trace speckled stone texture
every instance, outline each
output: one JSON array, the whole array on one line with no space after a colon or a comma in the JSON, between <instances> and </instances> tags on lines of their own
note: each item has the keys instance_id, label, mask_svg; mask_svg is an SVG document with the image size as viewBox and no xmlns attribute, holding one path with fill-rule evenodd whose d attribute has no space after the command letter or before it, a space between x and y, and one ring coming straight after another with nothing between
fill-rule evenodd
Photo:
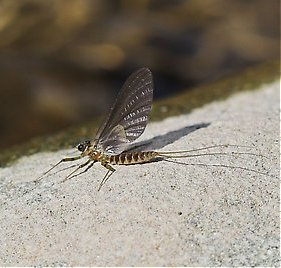
<instances>
[{"instance_id":1,"label":"speckled stone texture","mask_svg":"<svg viewBox=\"0 0 281 268\"><path fill-rule=\"evenodd\" d=\"M163 121L149 124L141 139L153 141L148 148L161 151L190 149L219 144L237 144L250 147L212 149L207 152L252 152L263 156L245 154L235 155L209 155L179 159L184 165L162 161L142 165L116 166L116 172L97 193L97 187L105 172L104 168L97 164L89 171L64 183L59 183L72 169L64 170L75 163L58 167L59 172L53 172L37 185L32 181L64 156L69 156L71 152L42 153L20 159L17 163L10 167L0 169L0 265L27 266L82 266L86 265L99 266L279 266L279 117L279 80L254 92L245 92L222 102L216 102L195 110L191 114L170 118ZM227 165L233 168L218 167L213 165ZM195 165L201 162L211 166ZM254 169L256 172L242 169ZM204 151L189 153L198 154Z\"/></svg>"}]
</instances>

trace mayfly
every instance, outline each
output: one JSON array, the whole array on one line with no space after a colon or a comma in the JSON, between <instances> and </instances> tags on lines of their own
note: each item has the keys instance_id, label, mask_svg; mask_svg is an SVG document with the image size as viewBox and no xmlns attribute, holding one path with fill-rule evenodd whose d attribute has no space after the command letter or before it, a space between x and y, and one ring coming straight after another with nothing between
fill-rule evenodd
<instances>
[{"instance_id":1,"label":"mayfly","mask_svg":"<svg viewBox=\"0 0 281 268\"><path fill-rule=\"evenodd\" d=\"M216 145L187 151L165 152L148 151L142 152L127 152L129 145L141 135L145 130L152 106L153 92L153 80L151 71L147 68L141 68L129 76L122 87L106 119L99 129L93 142L88 140L78 144L77 149L81 152L78 156L66 158L61 160L51 168L44 173L38 180L61 163L78 160L84 157L88 158L86 162L80 165L62 181L65 181L75 174L81 168L86 167L83 173L89 170L96 162L100 162L107 170L107 171L99 186L98 191L114 172L115 170L111 165L125 165L145 163L158 159L178 158L205 155L209 154L183 155L178 155L178 153L188 153L218 147L227 146L225 145ZM257 171L246 168L238 167L246 170ZM233 166L218 165L224 167L231 167Z\"/></svg>"}]
</instances>

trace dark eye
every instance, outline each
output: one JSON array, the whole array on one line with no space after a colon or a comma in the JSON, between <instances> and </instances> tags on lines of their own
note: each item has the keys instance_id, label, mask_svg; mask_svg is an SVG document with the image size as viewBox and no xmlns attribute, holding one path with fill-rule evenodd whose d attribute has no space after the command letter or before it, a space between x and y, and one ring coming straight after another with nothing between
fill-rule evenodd
<instances>
[{"instance_id":1,"label":"dark eye","mask_svg":"<svg viewBox=\"0 0 281 268\"><path fill-rule=\"evenodd\" d=\"M79 151L83 152L85 148L86 147L82 144L79 144L77 148L78 148Z\"/></svg>"}]
</instances>

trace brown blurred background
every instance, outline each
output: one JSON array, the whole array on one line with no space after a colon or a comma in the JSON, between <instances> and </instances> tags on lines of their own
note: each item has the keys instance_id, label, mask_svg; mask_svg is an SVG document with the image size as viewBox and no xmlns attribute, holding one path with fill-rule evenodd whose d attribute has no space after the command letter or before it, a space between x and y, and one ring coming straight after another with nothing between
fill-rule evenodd
<instances>
[{"instance_id":1,"label":"brown blurred background","mask_svg":"<svg viewBox=\"0 0 281 268\"><path fill-rule=\"evenodd\" d=\"M188 0L184 1L122 0L117 1L93 0L1 0L0 5L0 150L14 144L20 143L38 135L53 133L68 126L89 121L97 115L104 113L116 95L126 77L137 68L147 66L153 71L155 79L155 98L164 97L184 89L216 79L249 66L273 59L279 59L280 0Z\"/></svg>"}]
</instances>

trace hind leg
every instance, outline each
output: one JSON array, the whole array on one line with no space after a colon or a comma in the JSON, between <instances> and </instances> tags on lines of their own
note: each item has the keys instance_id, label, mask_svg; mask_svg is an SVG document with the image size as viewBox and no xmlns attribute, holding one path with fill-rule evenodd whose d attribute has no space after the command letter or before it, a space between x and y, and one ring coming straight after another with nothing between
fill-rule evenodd
<instances>
[{"instance_id":1,"label":"hind leg","mask_svg":"<svg viewBox=\"0 0 281 268\"><path fill-rule=\"evenodd\" d=\"M108 169L107 173L106 174L102 180L98 188L98 190L99 192L101 188L109 178L115 171L115 170L112 166L105 162L100 163L106 168Z\"/></svg>"}]
</instances>

